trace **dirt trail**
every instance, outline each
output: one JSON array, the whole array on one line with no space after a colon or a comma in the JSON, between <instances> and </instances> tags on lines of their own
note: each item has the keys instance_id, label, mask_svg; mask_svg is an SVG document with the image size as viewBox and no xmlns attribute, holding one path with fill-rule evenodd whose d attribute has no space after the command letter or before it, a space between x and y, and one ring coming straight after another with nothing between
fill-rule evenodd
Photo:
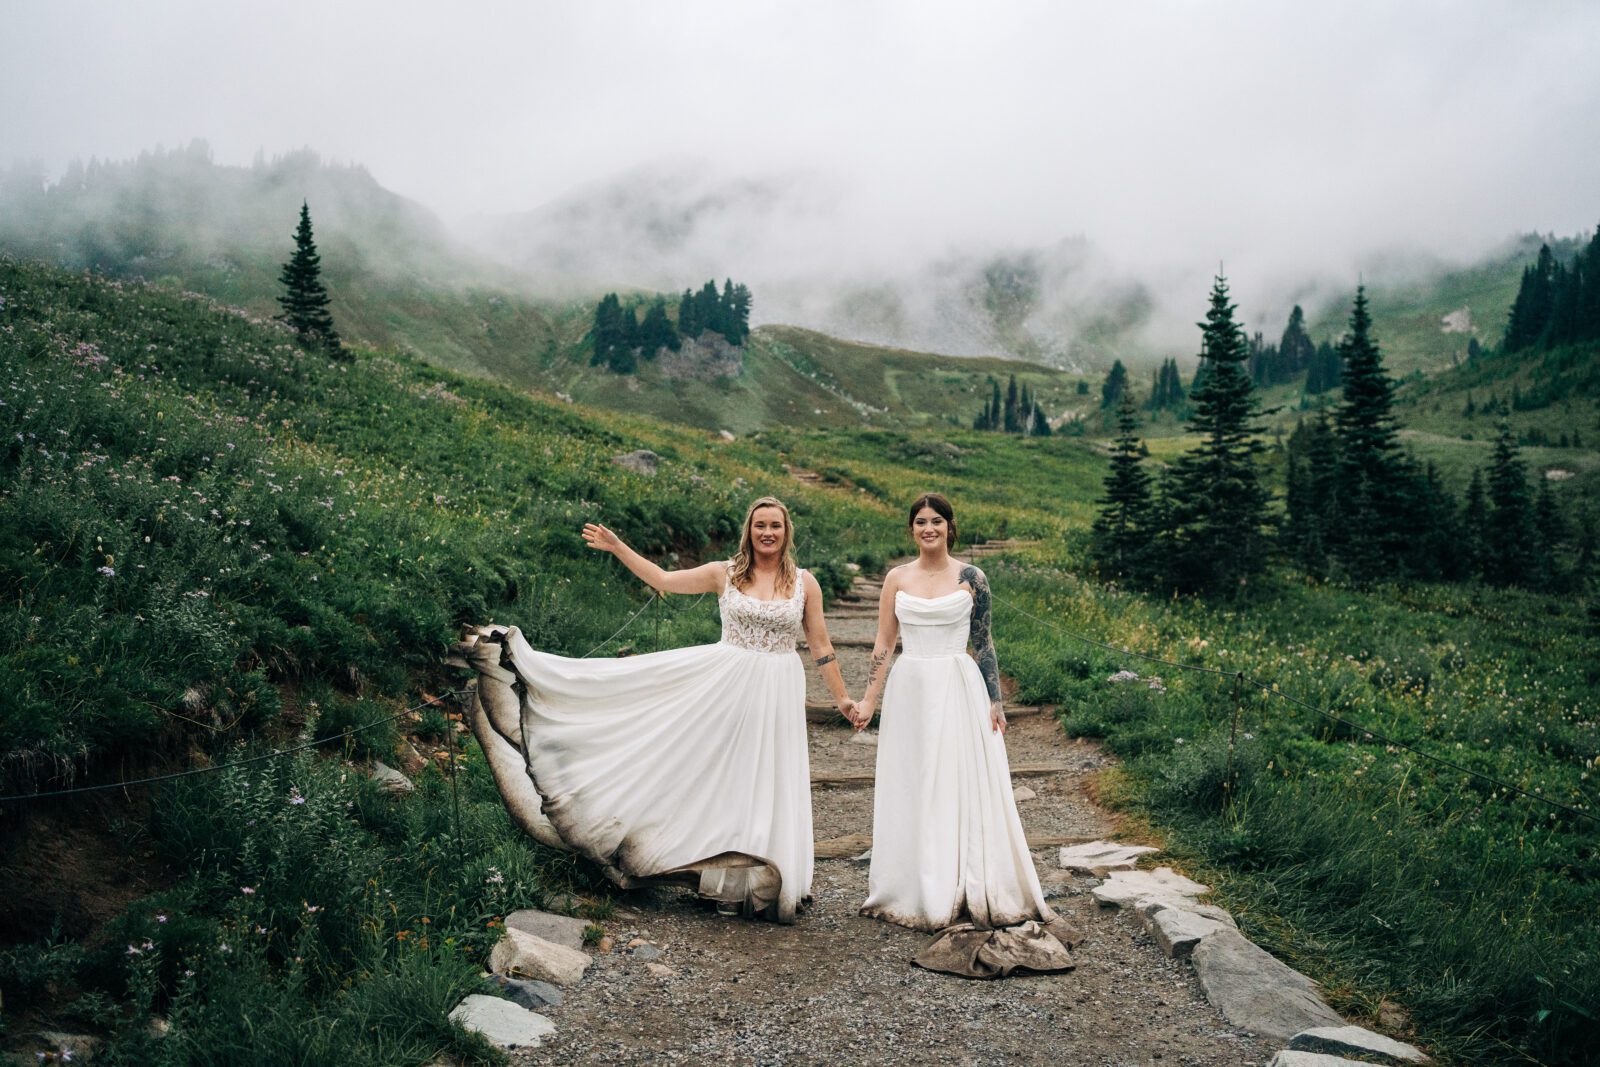
<instances>
[{"instance_id":1,"label":"dirt trail","mask_svg":"<svg viewBox=\"0 0 1600 1067\"><path fill-rule=\"evenodd\" d=\"M559 1032L542 1047L515 1055L517 1064L620 1063L852 1064L856 1063L1142 1065L1265 1065L1275 1050L1228 1026L1206 1001L1187 962L1169 962L1128 913L1098 908L1087 894L1097 880L1058 870L1055 844L1110 834L1113 819L1089 800L1085 781L1111 760L1097 745L1067 739L1049 714L1016 714L1006 738L1012 768L1033 772L1015 779L1037 794L1019 807L1050 902L1067 923L1086 934L1073 973L979 982L919 970L908 963L929 936L857 915L866 891L867 865L852 859L868 847L872 824L874 745L860 742L826 702L826 689L807 659L809 737L817 852L813 905L790 927L719 917L685 893L653 889L628 896L605 926L619 950L600 955L561 1006L544 1010ZM827 616L850 692L862 693L881 583L859 578L851 595L834 604ZM621 948L640 937L664 950L656 969Z\"/></svg>"}]
</instances>

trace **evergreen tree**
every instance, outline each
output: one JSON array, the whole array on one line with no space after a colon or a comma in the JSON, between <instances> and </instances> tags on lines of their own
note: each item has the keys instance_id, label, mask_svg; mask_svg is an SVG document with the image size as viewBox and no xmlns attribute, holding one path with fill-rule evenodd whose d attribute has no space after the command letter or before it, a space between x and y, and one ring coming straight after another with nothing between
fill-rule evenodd
<instances>
[{"instance_id":1,"label":"evergreen tree","mask_svg":"<svg viewBox=\"0 0 1600 1067\"><path fill-rule=\"evenodd\" d=\"M696 308L693 293L687 288L682 295L679 303L677 328L681 337L693 339L698 337L704 326L696 320Z\"/></svg>"},{"instance_id":2,"label":"evergreen tree","mask_svg":"<svg viewBox=\"0 0 1600 1067\"><path fill-rule=\"evenodd\" d=\"M1340 384L1342 372L1342 361L1336 349L1329 342L1325 341L1318 345L1308 370L1304 390L1307 395L1313 396L1322 394L1337 388Z\"/></svg>"},{"instance_id":3,"label":"evergreen tree","mask_svg":"<svg viewBox=\"0 0 1600 1067\"><path fill-rule=\"evenodd\" d=\"M1051 436L1052 431L1043 407L1036 402L1033 408L1033 416L1030 432L1032 436Z\"/></svg>"},{"instance_id":4,"label":"evergreen tree","mask_svg":"<svg viewBox=\"0 0 1600 1067\"><path fill-rule=\"evenodd\" d=\"M1320 417L1310 422L1301 421L1289 438L1286 461L1286 520L1280 535L1284 552L1309 575L1320 578L1326 576L1328 569L1328 544L1337 525L1339 465L1337 440L1326 419Z\"/></svg>"},{"instance_id":5,"label":"evergreen tree","mask_svg":"<svg viewBox=\"0 0 1600 1067\"><path fill-rule=\"evenodd\" d=\"M1114 363L1102 387L1102 409L1111 409L1117 406L1128 384L1128 376L1125 368L1117 358Z\"/></svg>"},{"instance_id":6,"label":"evergreen tree","mask_svg":"<svg viewBox=\"0 0 1600 1067\"><path fill-rule=\"evenodd\" d=\"M1473 575L1481 576L1486 568L1488 557L1489 510L1481 471L1474 469L1464 502L1460 526L1463 535L1462 554L1465 558L1464 569Z\"/></svg>"},{"instance_id":7,"label":"evergreen tree","mask_svg":"<svg viewBox=\"0 0 1600 1067\"><path fill-rule=\"evenodd\" d=\"M1111 466L1104 482L1104 495L1099 499L1100 510L1092 525L1092 552L1105 573L1138 580L1145 577L1153 546L1150 523L1152 508L1150 478L1142 465L1142 447L1137 432L1138 421L1131 394L1125 392L1119 402L1116 414L1118 433L1112 449Z\"/></svg>"},{"instance_id":8,"label":"evergreen tree","mask_svg":"<svg viewBox=\"0 0 1600 1067\"><path fill-rule=\"evenodd\" d=\"M342 354L342 345L328 308L329 297L320 277L320 257L316 249L308 204L303 202L298 225L294 235L296 249L290 259L281 267L280 280L286 292L276 299L283 310L279 318L297 334L303 343L314 345L334 355Z\"/></svg>"},{"instance_id":9,"label":"evergreen tree","mask_svg":"<svg viewBox=\"0 0 1600 1067\"><path fill-rule=\"evenodd\" d=\"M1503 346L1505 353L1514 353L1532 347L1539 342L1550 322L1553 299L1552 284L1556 263L1548 244L1543 244L1535 263L1524 270L1518 292L1511 309Z\"/></svg>"},{"instance_id":10,"label":"evergreen tree","mask_svg":"<svg viewBox=\"0 0 1600 1067\"><path fill-rule=\"evenodd\" d=\"M1508 422L1502 421L1486 480L1489 505L1485 535L1485 579L1496 585L1534 584L1534 537L1532 509L1525 468Z\"/></svg>"},{"instance_id":11,"label":"evergreen tree","mask_svg":"<svg viewBox=\"0 0 1600 1067\"><path fill-rule=\"evenodd\" d=\"M1370 335L1371 320L1363 287L1358 287L1350 318L1349 331L1338 346L1343 362L1343 398L1334 415L1341 463L1339 490L1341 536L1333 541L1341 560L1358 579L1373 579L1396 564L1407 550L1409 531L1403 520L1406 501L1403 483L1407 473L1400 462L1392 408L1393 381L1384 372L1380 347Z\"/></svg>"},{"instance_id":12,"label":"evergreen tree","mask_svg":"<svg viewBox=\"0 0 1600 1067\"><path fill-rule=\"evenodd\" d=\"M1555 497L1548 479L1540 478L1534 510L1534 526L1537 537L1536 557L1540 574L1539 586L1555 589L1559 584L1561 552L1570 537L1566 517Z\"/></svg>"},{"instance_id":13,"label":"evergreen tree","mask_svg":"<svg viewBox=\"0 0 1600 1067\"><path fill-rule=\"evenodd\" d=\"M1194 410L1188 428L1202 440L1173 464L1169 498L1170 579L1178 588L1233 593L1264 566L1268 495L1255 463L1262 446L1254 435L1255 398L1245 365L1249 345L1235 320L1225 278L1216 277L1202 334L1201 363L1210 368L1190 397Z\"/></svg>"},{"instance_id":14,"label":"evergreen tree","mask_svg":"<svg viewBox=\"0 0 1600 1067\"><path fill-rule=\"evenodd\" d=\"M642 355L647 359L654 359L662 348L675 351L680 348L681 342L668 317L664 298L658 297L650 306L639 329L639 346L642 350Z\"/></svg>"},{"instance_id":15,"label":"evergreen tree","mask_svg":"<svg viewBox=\"0 0 1600 1067\"><path fill-rule=\"evenodd\" d=\"M749 323L752 301L751 292L744 284L734 285L732 303L732 322L739 338L733 343L743 345L748 338L750 330Z\"/></svg>"},{"instance_id":16,"label":"evergreen tree","mask_svg":"<svg viewBox=\"0 0 1600 1067\"><path fill-rule=\"evenodd\" d=\"M1003 417L1003 430L1007 433L1018 433L1021 429L1020 419L1018 387L1015 375L1011 375L1009 381L1005 402Z\"/></svg>"},{"instance_id":17,"label":"evergreen tree","mask_svg":"<svg viewBox=\"0 0 1600 1067\"><path fill-rule=\"evenodd\" d=\"M1308 370L1316 353L1316 348L1305 329L1303 309L1295 304L1277 348L1278 357L1282 370L1282 377L1278 380L1289 380Z\"/></svg>"}]
</instances>

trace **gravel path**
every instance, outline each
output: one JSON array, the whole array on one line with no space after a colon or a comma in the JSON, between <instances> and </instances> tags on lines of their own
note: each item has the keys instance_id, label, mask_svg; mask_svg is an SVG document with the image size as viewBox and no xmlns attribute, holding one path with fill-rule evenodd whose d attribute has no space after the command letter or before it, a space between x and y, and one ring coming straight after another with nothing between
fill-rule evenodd
<instances>
[{"instance_id":1,"label":"gravel path","mask_svg":"<svg viewBox=\"0 0 1600 1067\"><path fill-rule=\"evenodd\" d=\"M929 936L857 915L866 891L867 866L848 858L817 860L813 905L788 927L717 916L684 892L654 888L628 895L605 926L616 948L600 955L560 1007L543 1010L559 1029L541 1048L515 1053L514 1064L637 1064L669 1062L751 1064L917 1064L1230 1065L1265 1064L1276 1050L1228 1026L1205 999L1187 963L1167 961L1134 917L1097 907L1087 893L1098 880L1058 871L1053 846L1033 852L1053 907L1087 938L1077 951L1078 969L1067 974L979 982L920 970L909 962ZM1113 819L1089 800L1084 782L1111 759L1095 745L1066 739L1050 715L1016 718L1006 736L1012 765L1059 765L1060 771L1019 781L1038 794L1019 807L1031 842L1049 835L1091 838L1112 833ZM871 833L872 787L863 783L813 789L817 841ZM813 776L872 770L875 752L839 720L809 725ZM871 638L878 584L861 579L853 596L830 609L830 636L845 641ZM851 692L864 689L866 650L846 648L840 657ZM662 957L648 963L625 948L635 938L662 949ZM826 695L811 669L812 700Z\"/></svg>"}]
</instances>

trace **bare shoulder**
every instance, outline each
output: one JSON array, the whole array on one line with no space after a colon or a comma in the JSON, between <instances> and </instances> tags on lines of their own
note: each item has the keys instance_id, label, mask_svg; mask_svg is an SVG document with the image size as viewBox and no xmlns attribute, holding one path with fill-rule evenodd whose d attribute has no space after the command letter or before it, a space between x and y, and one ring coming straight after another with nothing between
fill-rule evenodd
<instances>
[{"instance_id":1,"label":"bare shoulder","mask_svg":"<svg viewBox=\"0 0 1600 1067\"><path fill-rule=\"evenodd\" d=\"M902 585L905 571L909 564L903 564L891 568L885 575L882 588L885 593L890 593L898 589Z\"/></svg>"},{"instance_id":2,"label":"bare shoulder","mask_svg":"<svg viewBox=\"0 0 1600 1067\"><path fill-rule=\"evenodd\" d=\"M813 574L809 570L801 569L799 572L800 580L807 596L815 595L820 596L821 592L820 584Z\"/></svg>"},{"instance_id":3,"label":"bare shoulder","mask_svg":"<svg viewBox=\"0 0 1600 1067\"><path fill-rule=\"evenodd\" d=\"M987 586L987 578L982 569L971 563L966 563L961 565L958 575L958 584L965 584L970 586L974 589Z\"/></svg>"}]
</instances>

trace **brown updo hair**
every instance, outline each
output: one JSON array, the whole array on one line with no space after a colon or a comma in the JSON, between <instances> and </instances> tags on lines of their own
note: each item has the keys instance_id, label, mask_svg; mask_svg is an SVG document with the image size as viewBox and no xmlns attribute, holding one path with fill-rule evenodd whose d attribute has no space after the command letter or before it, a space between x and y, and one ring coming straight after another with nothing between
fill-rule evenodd
<instances>
[{"instance_id":1,"label":"brown updo hair","mask_svg":"<svg viewBox=\"0 0 1600 1067\"><path fill-rule=\"evenodd\" d=\"M957 525L954 517L952 504L942 495L937 493L925 493L917 498L911 506L908 519L908 529L913 526L917 515L923 508L930 508L947 521L947 548L953 549L957 535Z\"/></svg>"}]
</instances>

